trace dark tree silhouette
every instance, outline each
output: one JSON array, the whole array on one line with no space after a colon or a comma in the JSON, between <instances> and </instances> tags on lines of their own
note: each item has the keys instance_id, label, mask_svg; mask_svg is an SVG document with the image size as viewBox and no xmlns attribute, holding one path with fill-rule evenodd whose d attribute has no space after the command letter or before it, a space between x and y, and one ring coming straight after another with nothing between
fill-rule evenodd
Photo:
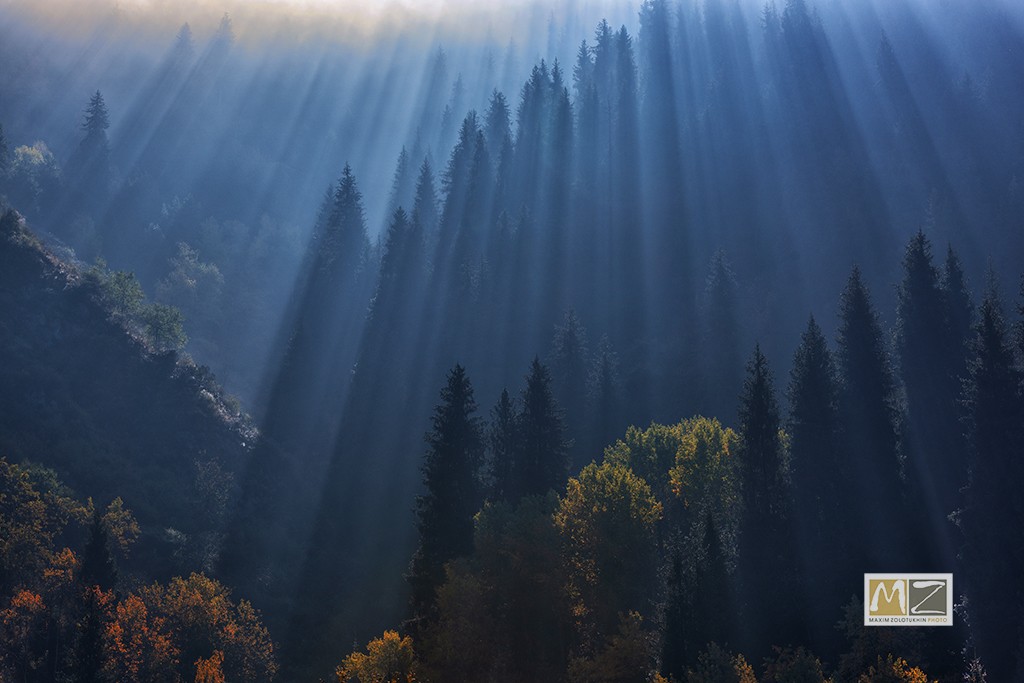
<instances>
[{"instance_id":1,"label":"dark tree silhouette","mask_svg":"<svg viewBox=\"0 0 1024 683\"><path fill-rule=\"evenodd\" d=\"M516 470L515 459L519 449L518 441L519 431L519 417L515 403L510 397L507 390L503 390L496 406L492 409L488 440L490 467L490 498L495 501L509 501L517 489L514 477Z\"/></svg>"},{"instance_id":2,"label":"dark tree silhouette","mask_svg":"<svg viewBox=\"0 0 1024 683\"><path fill-rule=\"evenodd\" d=\"M420 542L412 562L409 579L412 588L411 627L417 631L435 618L436 589L444 582L444 564L454 558L470 554L473 546L473 516L479 508L482 499L479 482L483 443L472 387L464 369L457 364L450 372L432 420L432 430L426 437L428 448L423 467L425 492L417 498L416 505Z\"/></svg>"},{"instance_id":3,"label":"dark tree silhouette","mask_svg":"<svg viewBox=\"0 0 1024 683\"><path fill-rule=\"evenodd\" d=\"M893 400L894 385L880 325L859 269L854 268L841 297L839 334L837 344L837 364L841 381L839 401L842 430L843 454L850 480L841 485L852 487L855 504L846 513L852 515L847 527L852 534L853 560L862 567L885 566L895 567L909 560L904 554L906 538L904 525L893 521L904 519L903 493L900 473L899 444Z\"/></svg>"},{"instance_id":4,"label":"dark tree silhouette","mask_svg":"<svg viewBox=\"0 0 1024 683\"><path fill-rule=\"evenodd\" d=\"M515 459L515 477L517 497L546 494L551 490L557 491L563 488L568 474L567 445L565 440L562 414L554 399L550 387L551 380L548 370L536 357L532 364L521 399L521 410L519 423L518 452Z\"/></svg>"},{"instance_id":5,"label":"dark tree silhouette","mask_svg":"<svg viewBox=\"0 0 1024 683\"><path fill-rule=\"evenodd\" d=\"M969 378L965 390L968 413L971 456L970 477L963 508L957 516L963 535L962 556L966 574L966 589L974 645L992 680L1012 680L1019 647L1022 607L1020 590L1005 590L1018 585L1024 570L1024 546L1018 540L1024 525L1024 510L1019 493L1020 482L1024 480L1024 462L1020 457L1024 443L1020 372L1016 365L997 292L991 287L980 308Z\"/></svg>"}]
</instances>

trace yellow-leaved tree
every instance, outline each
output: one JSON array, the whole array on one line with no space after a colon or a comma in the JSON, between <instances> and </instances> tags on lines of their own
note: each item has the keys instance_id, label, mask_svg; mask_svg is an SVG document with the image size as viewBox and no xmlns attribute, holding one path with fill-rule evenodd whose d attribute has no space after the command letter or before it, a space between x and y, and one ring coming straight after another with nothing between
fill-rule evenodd
<instances>
[{"instance_id":1,"label":"yellow-leaved tree","mask_svg":"<svg viewBox=\"0 0 1024 683\"><path fill-rule=\"evenodd\" d=\"M336 674L340 683L415 683L416 679L415 671L416 665L412 639L408 636L402 637L395 631L386 631L381 638L377 638L369 642L365 652L354 652L348 655L336 670Z\"/></svg>"}]
</instances>

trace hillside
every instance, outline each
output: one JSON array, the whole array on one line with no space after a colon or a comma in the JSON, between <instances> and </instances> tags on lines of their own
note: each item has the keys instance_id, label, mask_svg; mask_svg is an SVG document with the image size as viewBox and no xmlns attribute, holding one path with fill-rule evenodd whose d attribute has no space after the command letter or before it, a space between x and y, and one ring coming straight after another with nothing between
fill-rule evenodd
<instances>
[{"instance_id":1,"label":"hillside","mask_svg":"<svg viewBox=\"0 0 1024 683\"><path fill-rule=\"evenodd\" d=\"M34 237L19 214L9 210L0 221L0 386L0 452L13 461L31 461L55 470L62 481L82 495L104 503L120 495L136 513L143 530L142 553L165 554L173 538L183 548L224 520L213 508L225 509L235 475L245 464L255 432L242 415L232 415L209 371L174 351L157 352L105 307L97 284L77 267L60 260Z\"/></svg>"}]
</instances>

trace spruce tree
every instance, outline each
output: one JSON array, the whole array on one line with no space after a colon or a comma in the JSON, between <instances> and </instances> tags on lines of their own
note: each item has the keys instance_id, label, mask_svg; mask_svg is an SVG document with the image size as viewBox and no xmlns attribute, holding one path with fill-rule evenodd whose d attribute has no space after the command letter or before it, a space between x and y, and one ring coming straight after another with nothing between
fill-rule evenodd
<instances>
[{"instance_id":1,"label":"spruce tree","mask_svg":"<svg viewBox=\"0 0 1024 683\"><path fill-rule=\"evenodd\" d=\"M962 554L969 616L975 647L992 680L1012 680L1022 621L1020 580L1024 573L1024 508L1019 490L1024 477L1022 422L1024 413L1022 407L1020 373L1016 367L997 293L992 286L980 308L969 378L965 388L971 458L970 477L963 508L957 517L963 534Z\"/></svg>"},{"instance_id":2,"label":"spruce tree","mask_svg":"<svg viewBox=\"0 0 1024 683\"><path fill-rule=\"evenodd\" d=\"M564 409L566 425L569 435L573 440L570 456L570 461L573 472L577 471L589 459L583 451L582 441L585 431L585 406L587 386L587 355L586 332L573 310L566 312L563 323L556 328L552 346L552 369L555 398Z\"/></svg>"},{"instance_id":3,"label":"spruce tree","mask_svg":"<svg viewBox=\"0 0 1024 683\"><path fill-rule=\"evenodd\" d=\"M369 249L362 198L357 182L350 165L346 164L335 189L334 199L324 232L318 255L318 272L331 282L353 276L367 257Z\"/></svg>"},{"instance_id":4,"label":"spruce tree","mask_svg":"<svg viewBox=\"0 0 1024 683\"><path fill-rule=\"evenodd\" d=\"M747 367L747 375L740 400L739 419L741 441L740 464L744 508L747 514L767 525L785 516L788 507L783 446L780 437L780 419L771 372L766 359L758 344Z\"/></svg>"},{"instance_id":5,"label":"spruce tree","mask_svg":"<svg viewBox=\"0 0 1024 683\"><path fill-rule=\"evenodd\" d=\"M494 501L509 501L517 488L514 479L515 467L514 460L518 450L518 415L516 406L508 391L503 389L497 405L492 409L488 440L490 460L490 498Z\"/></svg>"},{"instance_id":6,"label":"spruce tree","mask_svg":"<svg viewBox=\"0 0 1024 683\"><path fill-rule=\"evenodd\" d=\"M589 419L589 438L587 452L594 454L602 452L605 447L611 445L620 431L620 414L618 378L618 358L607 335L603 335L592 360L588 381Z\"/></svg>"},{"instance_id":7,"label":"spruce tree","mask_svg":"<svg viewBox=\"0 0 1024 683\"><path fill-rule=\"evenodd\" d=\"M522 394L519 427L518 451L515 464L516 497L547 494L550 490L559 491L564 487L568 474L568 445L565 440L562 414L554 399L550 387L551 380L548 370L535 357L527 381L527 385Z\"/></svg>"},{"instance_id":8,"label":"spruce tree","mask_svg":"<svg viewBox=\"0 0 1024 683\"><path fill-rule=\"evenodd\" d=\"M833 358L821 329L812 315L794 357L788 392L790 410L787 428L790 440L791 476L800 519L808 527L809 535L820 542L835 532L838 481L844 477L838 453L837 375Z\"/></svg>"},{"instance_id":9,"label":"spruce tree","mask_svg":"<svg viewBox=\"0 0 1024 683\"><path fill-rule=\"evenodd\" d=\"M740 445L738 456L742 498L739 547L739 575L743 589L741 596L746 617L742 622L750 627L745 635L747 653L759 656L768 655L771 644L779 642L795 642L800 634L795 632L799 610L792 605L801 588L794 578L793 558L795 549L790 527L790 500L784 448L780 430L780 418L771 372L766 359L758 345L749 364L739 409ZM766 615L771 615L772 637L767 639Z\"/></svg>"},{"instance_id":10,"label":"spruce tree","mask_svg":"<svg viewBox=\"0 0 1024 683\"><path fill-rule=\"evenodd\" d=\"M908 483L916 498L918 533L917 552L928 553L929 563L949 565L952 559L947 536L934 531L944 528L947 516L957 507L961 487L964 457L959 420L959 379L953 354L957 346L946 300L940 284L939 274L932 262L931 245L920 230L907 245L903 264L904 276L898 291L896 338L896 353L905 390Z\"/></svg>"},{"instance_id":11,"label":"spruce tree","mask_svg":"<svg viewBox=\"0 0 1024 683\"><path fill-rule=\"evenodd\" d=\"M438 221L437 199L434 178L429 159L424 158L419 170L413 204L411 219L426 246L432 245L436 236Z\"/></svg>"},{"instance_id":12,"label":"spruce tree","mask_svg":"<svg viewBox=\"0 0 1024 683\"><path fill-rule=\"evenodd\" d=\"M905 558L903 552L907 529L902 501L897 418L893 404L894 383L879 322L858 268L854 268L841 298L837 361L841 382L839 407L842 429L843 455L851 479L843 484L852 486L856 505L848 510L853 516L848 521L848 530L855 535L852 541L855 562L861 567L894 567Z\"/></svg>"},{"instance_id":13,"label":"spruce tree","mask_svg":"<svg viewBox=\"0 0 1024 683\"><path fill-rule=\"evenodd\" d=\"M105 197L110 176L109 145L106 131L109 127L109 115L101 93L96 91L85 110L81 127L85 134L68 162L68 167L72 182L72 192L75 196L75 204L85 208L98 207Z\"/></svg>"},{"instance_id":14,"label":"spruce tree","mask_svg":"<svg viewBox=\"0 0 1024 683\"><path fill-rule=\"evenodd\" d=\"M949 369L960 383L967 377L967 364L973 339L973 329L974 307L970 290L958 257L950 245L947 250L941 285L943 290L946 312L947 325L949 326L952 345L950 349Z\"/></svg>"},{"instance_id":15,"label":"spruce tree","mask_svg":"<svg viewBox=\"0 0 1024 683\"><path fill-rule=\"evenodd\" d=\"M0 181L5 181L10 172L11 162L10 149L4 131L2 124L0 124Z\"/></svg>"},{"instance_id":16,"label":"spruce tree","mask_svg":"<svg viewBox=\"0 0 1024 683\"><path fill-rule=\"evenodd\" d=\"M484 130L489 155L496 168L501 159L505 139L511 136L510 109L505 95L496 89L492 93L485 119Z\"/></svg>"},{"instance_id":17,"label":"spruce tree","mask_svg":"<svg viewBox=\"0 0 1024 683\"><path fill-rule=\"evenodd\" d=\"M444 582L444 564L452 559L470 554L473 546L473 518L482 503L479 481L483 443L472 387L463 366L457 365L449 372L446 385L441 392L441 401L435 409L432 430L425 436L428 447L423 467L424 491L416 500L417 523L420 538L419 546L413 559L409 579L412 589L412 627L417 630L434 619L436 590Z\"/></svg>"},{"instance_id":18,"label":"spruce tree","mask_svg":"<svg viewBox=\"0 0 1024 683\"><path fill-rule=\"evenodd\" d=\"M847 481L847 470L839 448L838 383L834 360L822 331L812 315L794 356L788 391L789 412L787 430L790 440L790 464L797 537L805 561L797 569L807 583L806 594L818 598L808 602L805 622L814 646L820 650L831 650L837 639L833 637L835 616L848 595L847 587L834 579L836 569L847 566L848 547L837 539L846 538L847 531L842 513L854 503Z\"/></svg>"},{"instance_id":19,"label":"spruce tree","mask_svg":"<svg viewBox=\"0 0 1024 683\"><path fill-rule=\"evenodd\" d=\"M109 114L101 93L98 89L90 99L89 104L85 110L82 128L86 133L86 140L98 144L106 144L106 131L109 127Z\"/></svg>"},{"instance_id":20,"label":"spruce tree","mask_svg":"<svg viewBox=\"0 0 1024 683\"><path fill-rule=\"evenodd\" d=\"M388 212L390 216L400 207L410 207L413 200L413 170L410 166L409 154L403 145L397 160L388 201Z\"/></svg>"},{"instance_id":21,"label":"spruce tree","mask_svg":"<svg viewBox=\"0 0 1024 683\"><path fill-rule=\"evenodd\" d=\"M739 348L739 329L737 303L737 283L723 251L718 251L713 257L706 286L705 313L705 345L708 363L704 379L707 390L707 399L711 414L725 414L733 409L735 398L741 387L741 360Z\"/></svg>"},{"instance_id":22,"label":"spruce tree","mask_svg":"<svg viewBox=\"0 0 1024 683\"><path fill-rule=\"evenodd\" d=\"M733 617L736 607L725 552L720 534L714 522L713 516L709 514L703 525L703 538L701 544L701 555L696 560L687 583L687 595L688 617L683 630L685 634L682 646L686 668L694 666L701 651L712 641L726 648L735 643Z\"/></svg>"}]
</instances>

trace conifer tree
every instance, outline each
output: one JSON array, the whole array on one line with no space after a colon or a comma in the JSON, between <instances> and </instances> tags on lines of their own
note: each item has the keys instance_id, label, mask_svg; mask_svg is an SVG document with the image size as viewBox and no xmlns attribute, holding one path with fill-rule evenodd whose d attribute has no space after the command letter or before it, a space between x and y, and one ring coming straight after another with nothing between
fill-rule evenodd
<instances>
[{"instance_id":1,"label":"conifer tree","mask_svg":"<svg viewBox=\"0 0 1024 683\"><path fill-rule=\"evenodd\" d=\"M544 495L550 490L558 491L564 486L568 473L568 445L565 440L562 414L554 399L550 387L550 376L548 370L535 357L527 379L527 385L522 394L518 444L519 448L515 461L517 496Z\"/></svg>"},{"instance_id":2,"label":"conifer tree","mask_svg":"<svg viewBox=\"0 0 1024 683\"><path fill-rule=\"evenodd\" d=\"M496 89L492 93L485 119L484 130L489 155L492 161L496 166L501 160L505 139L511 136L510 109L505 95Z\"/></svg>"},{"instance_id":3,"label":"conifer tree","mask_svg":"<svg viewBox=\"0 0 1024 683\"><path fill-rule=\"evenodd\" d=\"M947 369L957 378L965 379L967 375L967 365L973 334L974 305L969 287L958 256L950 245L947 249L941 285L943 290L946 307L946 315L953 346L950 351L952 367Z\"/></svg>"},{"instance_id":4,"label":"conifer tree","mask_svg":"<svg viewBox=\"0 0 1024 683\"><path fill-rule=\"evenodd\" d=\"M109 115L102 94L97 90L91 98L84 112L81 127L85 134L67 165L73 178L76 201L86 207L95 207L105 196L110 175L110 150L106 131L109 127Z\"/></svg>"},{"instance_id":5,"label":"conifer tree","mask_svg":"<svg viewBox=\"0 0 1024 683\"><path fill-rule=\"evenodd\" d=\"M452 559L470 554L473 544L473 517L480 507L481 497L479 482L483 442L472 387L463 367L457 364L448 374L447 382L441 393L441 402L435 409L432 429L426 436L428 447L423 468L425 492L416 500L417 522L420 538L419 546L413 559L409 580L412 587L412 627L417 630L434 618L436 590L444 582L444 564Z\"/></svg>"},{"instance_id":6,"label":"conifer tree","mask_svg":"<svg viewBox=\"0 0 1024 683\"><path fill-rule=\"evenodd\" d=\"M587 452L598 453L613 442L616 434L621 433L619 428L620 412L618 389L618 358L607 335L603 335L599 343L592 362L588 379L588 395L590 410L589 431L591 438Z\"/></svg>"},{"instance_id":7,"label":"conifer tree","mask_svg":"<svg viewBox=\"0 0 1024 683\"><path fill-rule=\"evenodd\" d=\"M747 653L753 655L767 655L772 644L779 642L795 642L799 636L797 622L801 612L792 604L801 593L799 584L794 578L793 556L795 548L791 526L789 480L772 375L766 359L758 345L748 366L739 411L740 445L738 456L742 497L739 548L739 575L743 589L741 596L745 613L744 625L752 626L745 635ZM765 615L771 615L772 637L767 639Z\"/></svg>"},{"instance_id":8,"label":"conifer tree","mask_svg":"<svg viewBox=\"0 0 1024 683\"><path fill-rule=\"evenodd\" d=\"M963 508L957 517L964 537L962 550L969 615L975 646L992 680L1011 680L1014 673L1014 656L1018 649L1022 624L1020 591L1006 591L1007 587L1018 586L1024 571L1024 548L1020 536L1024 523L1019 487L1024 478L1022 422L1024 415L1021 394L1020 373L1015 364L997 292L992 286L980 308L969 378L965 388L971 456L970 477Z\"/></svg>"},{"instance_id":9,"label":"conifer tree","mask_svg":"<svg viewBox=\"0 0 1024 683\"><path fill-rule=\"evenodd\" d=\"M362 198L357 182L350 165L346 163L335 190L333 203L319 249L318 260L319 271L331 281L352 276L367 257L369 249Z\"/></svg>"},{"instance_id":10,"label":"conifer tree","mask_svg":"<svg viewBox=\"0 0 1024 683\"><path fill-rule=\"evenodd\" d=\"M492 409L488 440L490 455L490 498L494 501L509 501L517 488L514 479L515 467L514 460L518 451L518 417L517 408L507 390L503 389L497 405Z\"/></svg>"},{"instance_id":11,"label":"conifer tree","mask_svg":"<svg viewBox=\"0 0 1024 683\"><path fill-rule=\"evenodd\" d=\"M90 100L85 112L82 127L86 134L86 142L98 145L107 145L106 131L109 127L109 114L103 98L101 92L97 90Z\"/></svg>"},{"instance_id":12,"label":"conifer tree","mask_svg":"<svg viewBox=\"0 0 1024 683\"><path fill-rule=\"evenodd\" d=\"M431 245L436 235L438 224L437 197L435 188L434 177L429 160L424 158L419 170L412 210L411 219L417 231L422 237L426 245Z\"/></svg>"},{"instance_id":13,"label":"conifer tree","mask_svg":"<svg viewBox=\"0 0 1024 683\"><path fill-rule=\"evenodd\" d=\"M581 440L584 435L584 419L587 384L587 358L586 333L574 311L570 310L566 312L563 322L556 330L552 346L552 371L554 382L554 392L557 400L564 409L567 430L574 443L570 453L572 469L576 472L588 457L582 452Z\"/></svg>"},{"instance_id":14,"label":"conifer tree","mask_svg":"<svg viewBox=\"0 0 1024 683\"><path fill-rule=\"evenodd\" d=\"M855 266L841 297L837 363L842 383L839 402L844 454L857 504L851 511L856 517L851 520L850 530L858 530L853 544L856 562L873 566L892 566L902 559L904 523L896 415L893 405L894 384L879 322L859 270Z\"/></svg>"},{"instance_id":15,"label":"conifer tree","mask_svg":"<svg viewBox=\"0 0 1024 683\"><path fill-rule=\"evenodd\" d=\"M708 515L703 525L703 539L701 543L701 556L697 558L687 584L688 607L682 647L685 665L689 668L695 664L700 653L710 643L714 642L726 647L734 641L734 631L733 616L736 606L729 572L721 537L712 515ZM667 672L678 675L676 671Z\"/></svg>"},{"instance_id":16,"label":"conifer tree","mask_svg":"<svg viewBox=\"0 0 1024 683\"><path fill-rule=\"evenodd\" d=\"M733 409L735 398L741 387L741 360L739 348L739 330L737 304L737 284L724 252L720 250L713 257L706 286L705 315L705 341L708 359L707 374L705 378L711 414L725 414Z\"/></svg>"},{"instance_id":17,"label":"conifer tree","mask_svg":"<svg viewBox=\"0 0 1024 683\"><path fill-rule=\"evenodd\" d=\"M5 181L10 171L11 163L10 150L6 136L5 136L2 124L0 124L0 181Z\"/></svg>"},{"instance_id":18,"label":"conifer tree","mask_svg":"<svg viewBox=\"0 0 1024 683\"><path fill-rule=\"evenodd\" d=\"M958 504L959 490L964 484L964 452L959 421L960 380L955 357L957 344L949 307L941 287L938 271L932 264L931 244L920 230L908 244L904 259L904 276L898 292L896 350L906 395L907 472L909 483L918 500L920 539L933 537L932 530L939 527ZM919 547L920 552L930 552L936 562L944 554L941 540L935 539L936 548Z\"/></svg>"},{"instance_id":19,"label":"conifer tree","mask_svg":"<svg viewBox=\"0 0 1024 683\"><path fill-rule=\"evenodd\" d=\"M413 170L410 166L409 154L404 145L398 157L392 181L392 185L388 201L388 212L391 216L398 207L410 207L413 200Z\"/></svg>"},{"instance_id":20,"label":"conifer tree","mask_svg":"<svg viewBox=\"0 0 1024 683\"><path fill-rule=\"evenodd\" d=\"M740 458L741 479L743 491L743 503L747 514L768 525L784 517L787 511L787 499L785 462L782 442L780 438L780 418L774 390L772 375L765 356L757 345L747 368L747 374L740 400L739 419L741 441Z\"/></svg>"},{"instance_id":21,"label":"conifer tree","mask_svg":"<svg viewBox=\"0 0 1024 683\"><path fill-rule=\"evenodd\" d=\"M805 560L803 565L795 568L807 583L806 594L820 597L806 605L806 624L814 645L827 649L836 639L832 637L836 611L846 598L846 589L837 586L833 569L846 565L848 554L845 544L837 543L835 539L846 537L840 512L853 504L848 486L844 485L848 475L839 448L838 382L834 359L822 332L812 315L795 353L788 388L789 413L787 427L790 443L790 464L797 538Z\"/></svg>"},{"instance_id":22,"label":"conifer tree","mask_svg":"<svg viewBox=\"0 0 1024 683\"><path fill-rule=\"evenodd\" d=\"M799 503L800 517L810 528L812 536L820 540L832 533L829 529L835 524L836 483L843 478L837 451L838 416L837 411L838 394L836 369L833 358L821 329L812 315L793 359L788 395L790 411L787 427L790 438L791 467L795 498Z\"/></svg>"}]
</instances>

